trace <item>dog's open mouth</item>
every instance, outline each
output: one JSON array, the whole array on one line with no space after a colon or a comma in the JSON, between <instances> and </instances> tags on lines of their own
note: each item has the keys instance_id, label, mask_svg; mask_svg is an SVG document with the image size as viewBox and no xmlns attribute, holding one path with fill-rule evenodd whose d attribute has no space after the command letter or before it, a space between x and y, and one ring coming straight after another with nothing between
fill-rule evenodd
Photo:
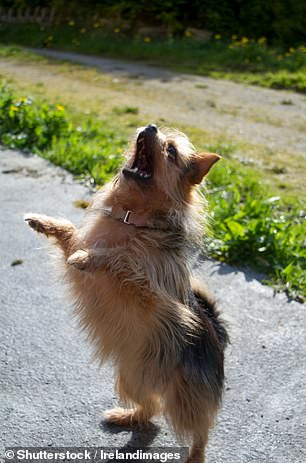
<instances>
[{"instance_id":1,"label":"dog's open mouth","mask_svg":"<svg viewBox=\"0 0 306 463\"><path fill-rule=\"evenodd\" d=\"M157 130L155 126L149 125L143 130L139 133L137 138L136 145L135 156L131 166L125 166L122 171L123 175L128 178L132 178L136 180L146 181L150 180L153 176L154 170L154 144L156 140Z\"/></svg>"}]
</instances>

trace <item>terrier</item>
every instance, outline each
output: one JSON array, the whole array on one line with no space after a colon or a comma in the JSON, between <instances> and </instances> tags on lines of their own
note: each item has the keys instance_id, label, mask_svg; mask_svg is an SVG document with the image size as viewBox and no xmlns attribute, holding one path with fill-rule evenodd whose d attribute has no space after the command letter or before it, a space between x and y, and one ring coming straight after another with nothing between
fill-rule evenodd
<instances>
[{"instance_id":1,"label":"terrier","mask_svg":"<svg viewBox=\"0 0 306 463\"><path fill-rule=\"evenodd\" d=\"M206 202L196 188L220 156L213 153L197 154L186 136L178 131L162 130L152 124L138 129L127 151L125 165L113 181L97 192L82 225L78 230L70 221L29 213L24 219L35 230L53 239L63 254L63 263L81 325L87 332L93 344L96 358L101 362L111 359L115 367L116 385L119 396L130 408L117 408L106 412L106 420L117 425L146 424L154 415L162 413L169 419L179 438L187 438L192 442L188 462L199 463L204 461L209 430L212 426L221 400L224 378L224 350L229 338L219 315L216 302L205 286L193 279L188 262L194 246L199 244L203 234L203 215L205 220Z\"/></svg>"}]
</instances>

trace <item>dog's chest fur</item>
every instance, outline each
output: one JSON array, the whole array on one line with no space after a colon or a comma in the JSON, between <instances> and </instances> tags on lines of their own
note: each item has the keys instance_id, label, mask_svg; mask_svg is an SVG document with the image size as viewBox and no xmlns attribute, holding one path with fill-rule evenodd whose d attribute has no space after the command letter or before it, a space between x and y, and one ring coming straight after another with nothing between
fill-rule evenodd
<instances>
[{"instance_id":1,"label":"dog's chest fur","mask_svg":"<svg viewBox=\"0 0 306 463\"><path fill-rule=\"evenodd\" d=\"M128 363L134 371L145 366L148 372L153 361L155 377L158 364L165 378L164 369L174 364L186 327L185 315L180 310L186 301L189 278L182 243L182 238L177 236L177 240L158 230L140 229L117 222L115 224L106 217L93 220L90 227L87 222L86 228L80 230L80 238L85 247L98 247L105 258L103 267L91 273L78 271L71 268L66 269L70 281L77 310L80 316L82 325L86 328L94 345L97 356L100 360L110 358L117 364ZM170 338L172 343L166 354L163 347Z\"/></svg>"}]
</instances>

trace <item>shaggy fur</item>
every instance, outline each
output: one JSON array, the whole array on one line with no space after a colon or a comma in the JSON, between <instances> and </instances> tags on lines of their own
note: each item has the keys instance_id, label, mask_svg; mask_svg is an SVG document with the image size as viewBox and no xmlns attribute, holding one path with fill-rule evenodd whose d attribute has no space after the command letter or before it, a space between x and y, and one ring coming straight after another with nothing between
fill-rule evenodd
<instances>
[{"instance_id":1,"label":"shaggy fur","mask_svg":"<svg viewBox=\"0 0 306 463\"><path fill-rule=\"evenodd\" d=\"M117 408L106 413L106 420L119 425L148 422L153 415L161 413L168 417L179 437L187 437L193 441L188 462L202 462L210 428L213 424L221 397L224 377L223 366L223 353L228 337L219 317L215 301L204 286L191 279L188 262L192 248L201 239L203 222L199 211L205 210L205 200L196 192L196 186L220 157L211 153L197 154L185 135L175 131L159 130L153 124L138 130L126 154L125 166L113 182L97 193L80 230L68 221L35 214L28 214L25 219L33 229L53 239L63 252L66 276L70 284L81 325L87 332L100 362L111 359L115 366L117 390L121 399L133 408L127 409Z\"/></svg>"}]
</instances>

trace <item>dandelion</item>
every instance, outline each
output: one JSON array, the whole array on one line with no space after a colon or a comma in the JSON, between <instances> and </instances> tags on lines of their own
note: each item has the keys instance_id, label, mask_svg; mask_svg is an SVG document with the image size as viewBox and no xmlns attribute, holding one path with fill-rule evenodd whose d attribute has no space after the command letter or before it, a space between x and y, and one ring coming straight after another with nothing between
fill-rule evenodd
<instances>
[{"instance_id":1,"label":"dandelion","mask_svg":"<svg viewBox=\"0 0 306 463\"><path fill-rule=\"evenodd\" d=\"M56 104L56 109L59 111L64 111L64 107L63 106L58 104L57 106Z\"/></svg>"},{"instance_id":2,"label":"dandelion","mask_svg":"<svg viewBox=\"0 0 306 463\"><path fill-rule=\"evenodd\" d=\"M75 26L75 22L72 20L70 20L68 24L68 25L72 27Z\"/></svg>"},{"instance_id":3,"label":"dandelion","mask_svg":"<svg viewBox=\"0 0 306 463\"><path fill-rule=\"evenodd\" d=\"M16 111L14 112L19 111L19 108L16 106L11 106L10 109L12 111Z\"/></svg>"},{"instance_id":4,"label":"dandelion","mask_svg":"<svg viewBox=\"0 0 306 463\"><path fill-rule=\"evenodd\" d=\"M222 36L220 35L222 34L216 34L215 37L216 40L220 40Z\"/></svg>"},{"instance_id":5,"label":"dandelion","mask_svg":"<svg viewBox=\"0 0 306 463\"><path fill-rule=\"evenodd\" d=\"M120 28L115 28L114 31L115 33L119 33L120 32Z\"/></svg>"},{"instance_id":6,"label":"dandelion","mask_svg":"<svg viewBox=\"0 0 306 463\"><path fill-rule=\"evenodd\" d=\"M268 40L264 37L260 37L258 40L258 44L261 45L265 45L267 41Z\"/></svg>"},{"instance_id":7,"label":"dandelion","mask_svg":"<svg viewBox=\"0 0 306 463\"><path fill-rule=\"evenodd\" d=\"M241 45L244 45L248 43L249 41L250 40L246 37L242 37L241 41Z\"/></svg>"},{"instance_id":8,"label":"dandelion","mask_svg":"<svg viewBox=\"0 0 306 463\"><path fill-rule=\"evenodd\" d=\"M151 42L151 38L149 37L145 37L144 40L144 42L148 43Z\"/></svg>"},{"instance_id":9,"label":"dandelion","mask_svg":"<svg viewBox=\"0 0 306 463\"><path fill-rule=\"evenodd\" d=\"M20 99L19 97L19 102L22 103L24 103L26 100L26 98L22 97Z\"/></svg>"},{"instance_id":10,"label":"dandelion","mask_svg":"<svg viewBox=\"0 0 306 463\"><path fill-rule=\"evenodd\" d=\"M100 24L97 22L93 24L93 27L97 29L98 28L100 27Z\"/></svg>"},{"instance_id":11,"label":"dandelion","mask_svg":"<svg viewBox=\"0 0 306 463\"><path fill-rule=\"evenodd\" d=\"M295 48L291 47L289 50L290 53L295 53L296 49L295 51Z\"/></svg>"},{"instance_id":12,"label":"dandelion","mask_svg":"<svg viewBox=\"0 0 306 463\"><path fill-rule=\"evenodd\" d=\"M48 36L47 39L47 41L52 41L53 40L53 36Z\"/></svg>"},{"instance_id":13,"label":"dandelion","mask_svg":"<svg viewBox=\"0 0 306 463\"><path fill-rule=\"evenodd\" d=\"M82 33L84 33L88 30L86 28L82 28L80 31Z\"/></svg>"},{"instance_id":14,"label":"dandelion","mask_svg":"<svg viewBox=\"0 0 306 463\"><path fill-rule=\"evenodd\" d=\"M192 32L190 30L186 30L184 34L185 36L185 37L189 38L192 37Z\"/></svg>"}]
</instances>

